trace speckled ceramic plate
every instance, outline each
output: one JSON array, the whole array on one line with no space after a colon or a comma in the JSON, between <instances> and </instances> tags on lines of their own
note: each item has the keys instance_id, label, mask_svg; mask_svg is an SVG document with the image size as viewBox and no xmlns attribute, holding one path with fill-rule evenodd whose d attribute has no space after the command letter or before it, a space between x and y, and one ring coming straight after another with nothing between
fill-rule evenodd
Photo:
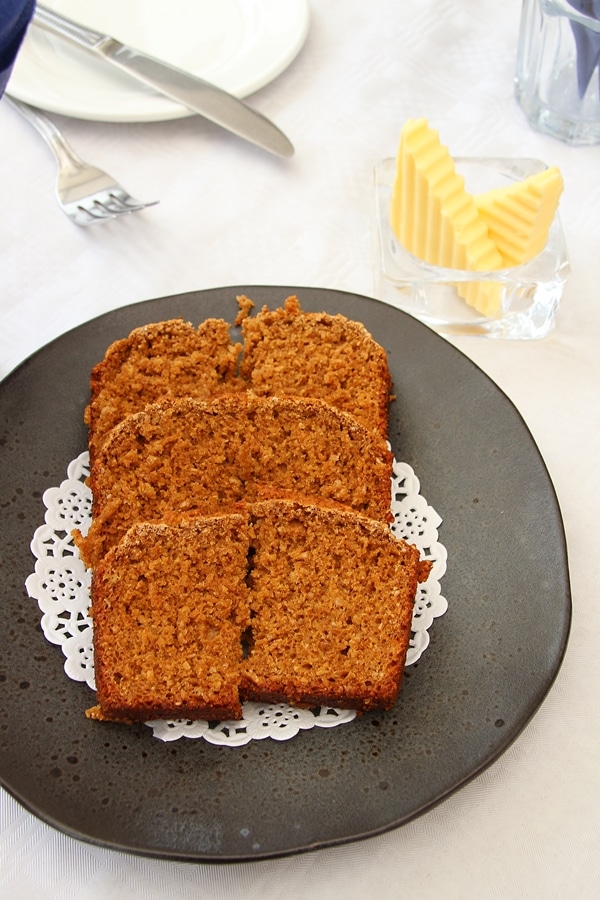
<instances>
[{"instance_id":1,"label":"speckled ceramic plate","mask_svg":"<svg viewBox=\"0 0 600 900\"><path fill-rule=\"evenodd\" d=\"M0 777L5 788L38 817L72 836L108 847L158 857L204 861L248 860L279 856L352 841L397 827L437 804L499 757L535 713L556 676L567 642L571 609L564 531L554 489L534 441L512 403L472 362L425 326L390 306L353 294L310 288L238 286L167 297L115 310L72 331L37 352L0 384L1 466L0 663ZM306 730L284 744L268 739L237 748L222 748L200 741L159 742L146 727L96 723L85 718L90 689L65 677L60 647L47 644L40 629L38 605L25 594L24 582L33 565L28 543L43 514L41 495L46 488L61 483L68 463L86 446L83 418L91 366L101 359L108 344L141 324L181 315L196 323L211 315L234 321L237 293L247 293L259 305L278 306L289 293L297 293L305 309L341 313L363 322L388 353L397 398L391 412L391 440L396 456L413 466L425 497L445 520L439 532L450 559L442 587L450 608L431 628L431 645L422 659L407 672L398 704L387 714L368 714L343 728Z\"/></svg>"}]
</instances>

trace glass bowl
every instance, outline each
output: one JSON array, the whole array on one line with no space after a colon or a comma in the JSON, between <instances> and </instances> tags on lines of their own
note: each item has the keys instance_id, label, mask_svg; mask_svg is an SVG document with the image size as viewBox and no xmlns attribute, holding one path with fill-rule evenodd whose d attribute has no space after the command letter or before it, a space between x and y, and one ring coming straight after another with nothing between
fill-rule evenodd
<instances>
[{"instance_id":1,"label":"glass bowl","mask_svg":"<svg viewBox=\"0 0 600 900\"><path fill-rule=\"evenodd\" d=\"M565 240L558 214L554 218L545 248L530 261L517 267L477 272L439 267L425 262L407 251L392 230L389 219L392 189L396 171L396 159L389 158L380 162L375 169L376 228L378 244L374 291L377 298L413 315L441 334L452 335L475 335L493 338L522 339L537 339L545 337L552 329L570 268ZM461 157L454 160L457 172L464 176L466 189L473 194L481 193L527 177L546 168L544 163L536 159L468 158ZM457 287L465 286L470 282L483 282L499 286L501 313L495 317L484 317L460 298Z\"/></svg>"}]
</instances>

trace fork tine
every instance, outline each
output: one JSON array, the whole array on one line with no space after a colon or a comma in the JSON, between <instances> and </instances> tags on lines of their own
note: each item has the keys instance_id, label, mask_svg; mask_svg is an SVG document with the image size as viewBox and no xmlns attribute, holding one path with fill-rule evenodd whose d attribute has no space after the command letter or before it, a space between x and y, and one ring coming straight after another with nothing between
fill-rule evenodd
<instances>
[{"instance_id":1,"label":"fork tine","mask_svg":"<svg viewBox=\"0 0 600 900\"><path fill-rule=\"evenodd\" d=\"M140 210L157 204L160 201L153 201L145 202L139 201L129 195L119 196L112 192L111 191L110 196L111 201L117 205L117 210L125 212Z\"/></svg>"},{"instance_id":2,"label":"fork tine","mask_svg":"<svg viewBox=\"0 0 600 900\"><path fill-rule=\"evenodd\" d=\"M128 203L124 203L118 198L113 198L111 194L110 201L91 198L88 198L93 202L85 206L81 204L77 204L77 210L82 214L89 217L89 221L82 224L93 224L97 222L102 222L112 218L118 218L143 209L150 205L155 205L158 201L147 203L137 202L132 204Z\"/></svg>"},{"instance_id":3,"label":"fork tine","mask_svg":"<svg viewBox=\"0 0 600 900\"><path fill-rule=\"evenodd\" d=\"M117 218L135 211L135 209L126 209L122 207L113 208L109 203L97 199L93 201L93 206L96 212L98 218Z\"/></svg>"},{"instance_id":4,"label":"fork tine","mask_svg":"<svg viewBox=\"0 0 600 900\"><path fill-rule=\"evenodd\" d=\"M136 201L132 198L124 205L124 211L135 211L139 210L144 209L151 206L157 205L160 201L152 201L146 202Z\"/></svg>"},{"instance_id":5,"label":"fork tine","mask_svg":"<svg viewBox=\"0 0 600 900\"><path fill-rule=\"evenodd\" d=\"M89 216L92 221L103 221L107 219L116 217L116 213L110 211L96 201L91 207L87 207L80 205L76 206L77 211L85 215Z\"/></svg>"}]
</instances>

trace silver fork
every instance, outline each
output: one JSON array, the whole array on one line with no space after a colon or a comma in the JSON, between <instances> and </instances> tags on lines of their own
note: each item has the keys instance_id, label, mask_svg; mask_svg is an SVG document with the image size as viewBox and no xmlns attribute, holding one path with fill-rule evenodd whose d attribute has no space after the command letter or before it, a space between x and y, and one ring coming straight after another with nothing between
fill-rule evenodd
<instances>
[{"instance_id":1,"label":"silver fork","mask_svg":"<svg viewBox=\"0 0 600 900\"><path fill-rule=\"evenodd\" d=\"M21 113L46 141L53 152L59 166L56 183L56 194L59 204L66 215L78 225L85 226L104 222L154 205L159 201L154 201L147 203L139 201L129 195L109 174L94 166L87 164L76 154L54 122L41 111L5 94L3 99Z\"/></svg>"}]
</instances>

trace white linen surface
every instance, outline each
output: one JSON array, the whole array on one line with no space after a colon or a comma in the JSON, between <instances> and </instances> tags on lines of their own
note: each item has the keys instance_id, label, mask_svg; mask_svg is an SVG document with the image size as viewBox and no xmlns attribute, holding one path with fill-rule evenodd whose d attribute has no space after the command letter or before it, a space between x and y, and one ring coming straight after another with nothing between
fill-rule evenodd
<instances>
[{"instance_id":1,"label":"white linen surface","mask_svg":"<svg viewBox=\"0 0 600 900\"><path fill-rule=\"evenodd\" d=\"M436 808L402 828L367 841L276 861L231 865L191 865L144 859L76 842L36 819L0 790L0 896L9 900L48 900L280 898L479 898L595 898L600 896L600 652L600 566L596 530L599 491L600 283L600 147L571 147L530 130L513 97L513 79L520 11L519 0L372 0L311 0L312 27L304 49L286 72L250 99L254 106L276 121L297 147L292 161L279 160L196 117L154 124L106 124L56 117L82 155L116 175L136 197L160 200L160 205L130 219L91 229L79 229L60 213L53 195L54 163L45 145L7 104L0 104L0 313L0 377L59 334L109 309L154 297L223 285L256 284L308 285L373 294L372 168L378 159L395 154L400 129L407 117L426 116L455 155L532 156L561 167L566 182L560 213L573 264L555 331L543 342L497 342L463 338L453 341L498 383L520 410L544 456L557 491L566 525L574 602L573 626L566 658L551 693L522 735L494 765Z\"/></svg>"}]
</instances>

